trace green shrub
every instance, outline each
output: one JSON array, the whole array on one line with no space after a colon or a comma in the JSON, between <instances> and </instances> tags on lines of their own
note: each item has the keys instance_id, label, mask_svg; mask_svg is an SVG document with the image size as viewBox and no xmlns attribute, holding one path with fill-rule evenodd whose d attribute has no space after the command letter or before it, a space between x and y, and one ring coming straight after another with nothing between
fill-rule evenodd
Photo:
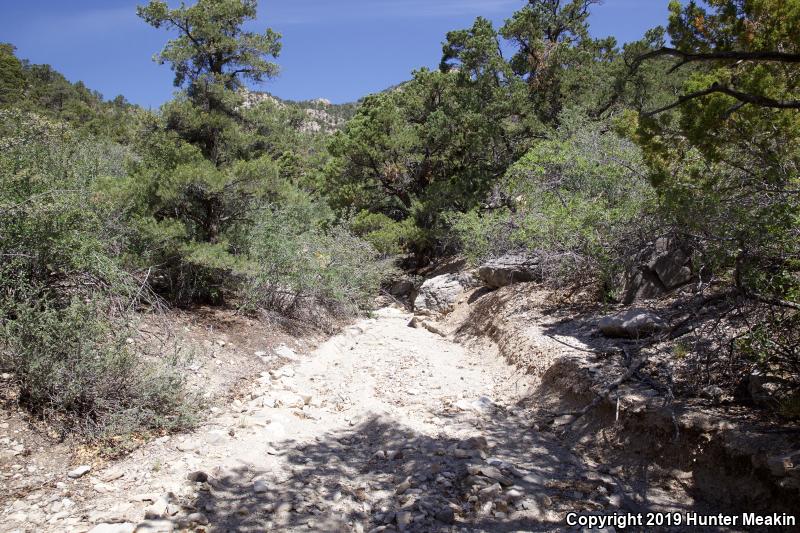
<instances>
[{"instance_id":1,"label":"green shrub","mask_svg":"<svg viewBox=\"0 0 800 533\"><path fill-rule=\"evenodd\" d=\"M264 307L294 316L312 311L320 303L350 314L366 308L377 293L381 282L390 270L388 263L382 259L370 243L354 235L343 225L326 226L320 223L302 224L295 223L296 215L292 206L286 206L264 212L251 233L246 280L243 290L245 308L253 309Z\"/></svg>"},{"instance_id":2,"label":"green shrub","mask_svg":"<svg viewBox=\"0 0 800 533\"><path fill-rule=\"evenodd\" d=\"M351 220L350 227L355 234L362 237L368 242L384 257L396 256L408 252L425 239L423 230L416 226L412 217L397 222L384 214L361 211Z\"/></svg>"},{"instance_id":3,"label":"green shrub","mask_svg":"<svg viewBox=\"0 0 800 533\"><path fill-rule=\"evenodd\" d=\"M68 128L41 117L15 112L0 112L0 325L0 369L13 374L20 402L34 413L58 425L63 433L74 431L94 437L141 430L167 429L185 424L182 379L172 361L145 362L126 345L135 306L147 290L121 269L115 253L124 245L107 206L99 204L93 187L103 172L111 174L118 165L105 159L109 152L101 146L78 140Z\"/></svg>"},{"instance_id":4,"label":"green shrub","mask_svg":"<svg viewBox=\"0 0 800 533\"><path fill-rule=\"evenodd\" d=\"M636 146L613 133L604 130L600 124L593 124L565 113L562 126L554 138L540 142L510 168L493 194L495 203L502 199L501 207L449 215L451 230L460 249L474 262L510 251L535 250L545 258L545 275L552 284L565 284L595 280L609 289L637 248L636 244L646 239L650 227L647 216L653 203L654 195L646 179L640 153Z\"/></svg>"},{"instance_id":5,"label":"green shrub","mask_svg":"<svg viewBox=\"0 0 800 533\"><path fill-rule=\"evenodd\" d=\"M5 321L2 333L4 344L0 364L6 371L12 371L19 386L21 403L64 432L77 431L86 435L101 437L132 433L144 430L169 430L186 426L192 421L184 401L183 378L173 365L174 361L146 362L128 347L126 339L131 330L118 320L106 318L111 302L96 297L87 303L75 297L69 304L51 302L21 303L10 309L14 314L14 319Z\"/></svg>"}]
</instances>

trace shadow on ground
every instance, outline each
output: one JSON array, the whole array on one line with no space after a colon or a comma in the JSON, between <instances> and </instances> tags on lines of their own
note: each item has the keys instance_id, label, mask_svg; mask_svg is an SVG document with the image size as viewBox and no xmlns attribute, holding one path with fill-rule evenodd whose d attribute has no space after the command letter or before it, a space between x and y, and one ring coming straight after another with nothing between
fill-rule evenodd
<instances>
[{"instance_id":1,"label":"shadow on ground","mask_svg":"<svg viewBox=\"0 0 800 533\"><path fill-rule=\"evenodd\" d=\"M209 520L209 532L302 531L369 531L384 525L386 531L400 530L425 532L452 531L562 531L564 514L569 510L592 512L604 509L603 496L613 493L613 479L587 468L549 433L529 427L519 418L498 409L490 416L478 418L459 413L442 413L456 425L471 420L474 436L463 440L418 434L386 416L371 416L355 426L328 433L312 443L274 445L283 462L281 468L267 472L245 465L227 470L209 472L208 488L186 508L201 510Z\"/></svg>"}]
</instances>

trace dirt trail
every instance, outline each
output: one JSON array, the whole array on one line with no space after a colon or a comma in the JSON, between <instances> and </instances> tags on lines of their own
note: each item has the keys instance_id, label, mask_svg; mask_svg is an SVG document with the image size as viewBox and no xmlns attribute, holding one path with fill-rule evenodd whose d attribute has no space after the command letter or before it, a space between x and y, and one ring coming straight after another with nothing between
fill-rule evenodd
<instances>
[{"instance_id":1,"label":"dirt trail","mask_svg":"<svg viewBox=\"0 0 800 533\"><path fill-rule=\"evenodd\" d=\"M529 388L528 378L493 355L473 352L425 329L408 327L411 314L387 307L326 342L313 353L299 355L297 361L258 379L247 402L234 402L192 434L160 439L143 447L122 462L63 483L3 512L1 531L155 532L187 529L191 531L563 531L566 511L629 510L630 503L608 468L586 462L574 454L517 402ZM676 509L665 500L663 509Z\"/></svg>"}]
</instances>

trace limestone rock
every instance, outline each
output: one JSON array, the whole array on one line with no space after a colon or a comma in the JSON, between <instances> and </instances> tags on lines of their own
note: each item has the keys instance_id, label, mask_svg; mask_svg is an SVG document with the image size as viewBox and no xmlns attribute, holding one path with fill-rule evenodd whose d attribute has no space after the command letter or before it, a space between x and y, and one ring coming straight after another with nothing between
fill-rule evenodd
<instances>
[{"instance_id":1,"label":"limestone rock","mask_svg":"<svg viewBox=\"0 0 800 533\"><path fill-rule=\"evenodd\" d=\"M666 329L666 323L657 315L645 309L639 308L631 308L629 310L602 318L599 323L599 329L605 336L615 338L643 338Z\"/></svg>"},{"instance_id":2,"label":"limestone rock","mask_svg":"<svg viewBox=\"0 0 800 533\"><path fill-rule=\"evenodd\" d=\"M91 465L81 465L70 471L67 474L69 478L76 479L82 477L87 474L91 471Z\"/></svg>"},{"instance_id":3,"label":"limestone rock","mask_svg":"<svg viewBox=\"0 0 800 533\"><path fill-rule=\"evenodd\" d=\"M663 237L658 239L642 251L637 258L637 266L627 274L622 294L622 302L628 304L638 300L656 298L692 281L695 276L690 253L686 247L673 238Z\"/></svg>"},{"instance_id":4,"label":"limestone rock","mask_svg":"<svg viewBox=\"0 0 800 533\"><path fill-rule=\"evenodd\" d=\"M420 288L418 293L414 301L414 309L419 312L435 314L441 314L446 313L452 310L456 302L461 295L470 284L468 276L457 274L446 274L426 280Z\"/></svg>"},{"instance_id":5,"label":"limestone rock","mask_svg":"<svg viewBox=\"0 0 800 533\"><path fill-rule=\"evenodd\" d=\"M134 531L134 533L172 533L174 530L174 525L172 521L168 520L146 520L139 524Z\"/></svg>"},{"instance_id":6,"label":"limestone rock","mask_svg":"<svg viewBox=\"0 0 800 533\"><path fill-rule=\"evenodd\" d=\"M522 282L540 281L542 277L539 257L531 254L508 254L503 256L489 261L482 265L478 270L478 276L486 285L492 288L497 288Z\"/></svg>"}]
</instances>

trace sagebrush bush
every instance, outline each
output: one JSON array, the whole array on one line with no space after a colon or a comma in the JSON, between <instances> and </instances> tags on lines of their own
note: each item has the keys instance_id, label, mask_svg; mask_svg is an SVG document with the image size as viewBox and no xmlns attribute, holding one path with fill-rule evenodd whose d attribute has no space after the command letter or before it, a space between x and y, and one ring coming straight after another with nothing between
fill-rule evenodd
<instances>
[{"instance_id":1,"label":"sagebrush bush","mask_svg":"<svg viewBox=\"0 0 800 533\"><path fill-rule=\"evenodd\" d=\"M148 291L120 267L115 253L123 245L107 206L98 205L93 187L101 175L111 175L119 166L107 157L110 150L76 138L68 128L40 117L17 112L1 112L0 117L0 309L0 369L13 374L20 402L33 412L58 424L63 432L77 431L92 436L180 426L188 422L183 406L184 394L182 379L172 361L144 362L125 344L136 303Z\"/></svg>"},{"instance_id":2,"label":"sagebrush bush","mask_svg":"<svg viewBox=\"0 0 800 533\"><path fill-rule=\"evenodd\" d=\"M183 378L171 360L145 361L127 346L126 340L132 331L119 321L103 317L111 303L96 297L87 303L77 297L66 305L46 302L22 303L13 308L14 318L5 322L2 332L4 343L0 364L6 371L12 371L19 386L20 402L65 433L75 431L94 437L105 437L147 430L171 430L187 426L193 419L185 403Z\"/></svg>"},{"instance_id":3,"label":"sagebrush bush","mask_svg":"<svg viewBox=\"0 0 800 533\"><path fill-rule=\"evenodd\" d=\"M296 216L292 205L264 211L250 235L250 244L245 282L242 289L244 305L251 309L263 307L291 315L306 312L321 304L335 307L347 313L353 313L367 308L378 291L381 281L391 270L387 261L383 259L369 242L354 235L343 225L324 225L307 218L305 224L292 223Z\"/></svg>"}]
</instances>

